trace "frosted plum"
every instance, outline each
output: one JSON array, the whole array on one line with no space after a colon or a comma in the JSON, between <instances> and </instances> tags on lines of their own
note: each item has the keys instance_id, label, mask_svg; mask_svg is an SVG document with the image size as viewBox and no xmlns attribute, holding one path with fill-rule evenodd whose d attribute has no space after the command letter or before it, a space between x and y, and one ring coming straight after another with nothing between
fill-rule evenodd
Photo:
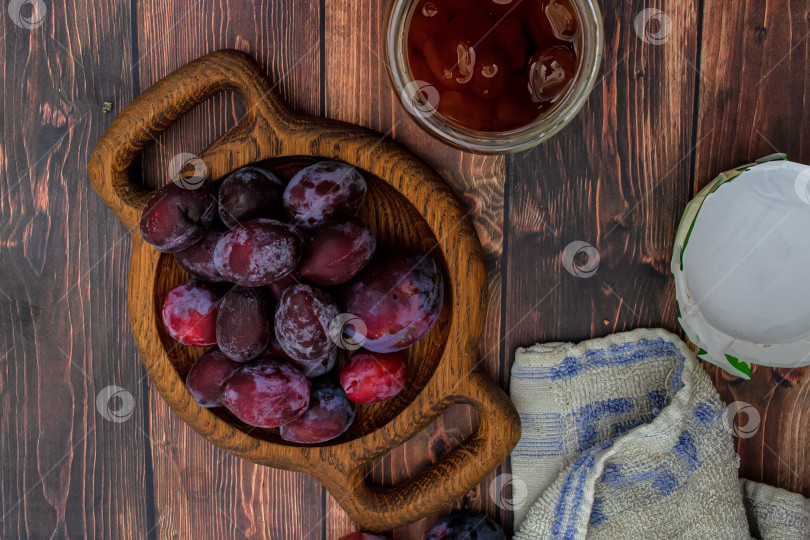
<instances>
[{"instance_id":1,"label":"frosted plum","mask_svg":"<svg viewBox=\"0 0 810 540\"><path fill-rule=\"evenodd\" d=\"M214 251L218 242L222 237L224 233L212 227L202 240L190 247L173 254L179 265L194 276L207 281L216 282L220 282L225 281L214 263L213 259Z\"/></svg>"},{"instance_id":2,"label":"frosted plum","mask_svg":"<svg viewBox=\"0 0 810 540\"><path fill-rule=\"evenodd\" d=\"M346 431L354 421L355 415L354 406L332 376L327 375L313 380L309 407L302 416L280 428L280 436L287 441L308 444L320 443L333 439Z\"/></svg>"},{"instance_id":3,"label":"frosted plum","mask_svg":"<svg viewBox=\"0 0 810 540\"><path fill-rule=\"evenodd\" d=\"M281 346L278 340L275 335L275 332L273 332L267 347L263 353L262 353L261 357L274 357L289 362L293 360L287 354Z\"/></svg>"},{"instance_id":4,"label":"frosted plum","mask_svg":"<svg viewBox=\"0 0 810 540\"><path fill-rule=\"evenodd\" d=\"M404 388L407 378L407 361L404 353L377 353L361 352L354 355L349 363L340 372L340 383L349 398L355 403L373 403L387 400L397 395Z\"/></svg>"},{"instance_id":5,"label":"frosted plum","mask_svg":"<svg viewBox=\"0 0 810 540\"><path fill-rule=\"evenodd\" d=\"M292 358L288 359L290 363L301 371L309 378L313 378L318 377L332 370L336 364L338 353L337 347L327 354L324 357L309 361L310 360L297 360Z\"/></svg>"},{"instance_id":6,"label":"frosted plum","mask_svg":"<svg viewBox=\"0 0 810 540\"><path fill-rule=\"evenodd\" d=\"M396 253L390 252L379 255L353 280L345 288L343 294L344 311L358 317L366 326L365 339L362 346L374 352L392 352L406 348L425 336L438 320L443 303L444 287L442 272L437 261L429 255L413 252ZM353 330L346 328L347 335Z\"/></svg>"},{"instance_id":7,"label":"frosted plum","mask_svg":"<svg viewBox=\"0 0 810 540\"><path fill-rule=\"evenodd\" d=\"M220 401L239 419L249 425L264 428L275 428L290 422L302 415L309 406L311 383L302 373L293 367L278 361L262 359L251 363L240 365L225 382Z\"/></svg>"},{"instance_id":8,"label":"frosted plum","mask_svg":"<svg viewBox=\"0 0 810 540\"><path fill-rule=\"evenodd\" d=\"M269 292L261 288L234 287L221 301L216 326L217 341L221 351L230 358L238 362L246 362L255 358L261 354L267 346L273 333L272 310L272 300L269 296Z\"/></svg>"},{"instance_id":9,"label":"frosted plum","mask_svg":"<svg viewBox=\"0 0 810 540\"><path fill-rule=\"evenodd\" d=\"M203 407L217 407L221 405L220 398L224 382L239 365L230 359L219 350L213 349L203 354L192 367L186 378L186 386L199 405Z\"/></svg>"},{"instance_id":10,"label":"frosted plum","mask_svg":"<svg viewBox=\"0 0 810 540\"><path fill-rule=\"evenodd\" d=\"M216 323L218 311L218 305L225 292L223 286L192 279L173 288L168 294L163 304L162 313L163 322L172 338L186 345L200 347L211 346L217 344L216 333Z\"/></svg>"},{"instance_id":11,"label":"frosted plum","mask_svg":"<svg viewBox=\"0 0 810 540\"><path fill-rule=\"evenodd\" d=\"M310 379L320 376L332 370L337 362L338 354L337 348L334 349L324 357L313 360L302 361L291 358L283 349L274 334L271 338L266 350L261 354L261 358L273 358L285 361L298 369Z\"/></svg>"},{"instance_id":12,"label":"frosted plum","mask_svg":"<svg viewBox=\"0 0 810 540\"><path fill-rule=\"evenodd\" d=\"M270 284L290 274L298 264L301 254L301 241L299 233L291 226L274 220L261 218L253 220L237 226L225 233L218 243L214 253L214 261L218 270L225 279L246 287L253 287Z\"/></svg>"},{"instance_id":13,"label":"frosted plum","mask_svg":"<svg viewBox=\"0 0 810 540\"><path fill-rule=\"evenodd\" d=\"M218 196L218 208L220 218L227 228L232 228L242 223L258 218L266 218L275 216L281 211L284 186L281 180L274 174L258 167L249 166L238 169L226 177L221 184Z\"/></svg>"},{"instance_id":14,"label":"frosted plum","mask_svg":"<svg viewBox=\"0 0 810 540\"><path fill-rule=\"evenodd\" d=\"M346 282L357 274L371 259L376 247L376 239L370 230L356 218L325 223L311 233L298 271L301 277L318 285L331 286Z\"/></svg>"},{"instance_id":15,"label":"frosted plum","mask_svg":"<svg viewBox=\"0 0 810 540\"><path fill-rule=\"evenodd\" d=\"M333 161L322 161L309 166L299 171L291 180L284 191L283 198L285 208L295 224L304 229L313 229L331 218L348 217L356 213L363 201L367 190L366 181L357 169L344 163Z\"/></svg>"},{"instance_id":16,"label":"frosted plum","mask_svg":"<svg viewBox=\"0 0 810 540\"><path fill-rule=\"evenodd\" d=\"M267 286L271 292L276 299L280 298L285 289L299 282L298 276L294 272L276 281Z\"/></svg>"},{"instance_id":17,"label":"frosted plum","mask_svg":"<svg viewBox=\"0 0 810 540\"><path fill-rule=\"evenodd\" d=\"M174 182L167 184L153 195L143 210L140 222L140 231L143 239L161 252L175 252L183 250L195 244L205 236L211 225L216 211L211 184L206 181L196 189L187 189Z\"/></svg>"},{"instance_id":18,"label":"frosted plum","mask_svg":"<svg viewBox=\"0 0 810 540\"><path fill-rule=\"evenodd\" d=\"M329 335L329 324L339 313L336 303L329 295L319 289L306 285L293 285L285 290L279 300L275 316L275 332L280 345L289 356L300 361L311 361L323 358L335 349L336 345Z\"/></svg>"}]
</instances>

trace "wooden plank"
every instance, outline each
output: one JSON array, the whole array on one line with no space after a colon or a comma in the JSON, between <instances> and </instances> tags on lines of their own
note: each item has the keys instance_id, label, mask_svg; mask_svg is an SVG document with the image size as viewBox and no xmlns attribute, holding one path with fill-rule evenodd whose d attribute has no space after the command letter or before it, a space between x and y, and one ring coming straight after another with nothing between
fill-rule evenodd
<instances>
[{"instance_id":1,"label":"wooden plank","mask_svg":"<svg viewBox=\"0 0 810 540\"><path fill-rule=\"evenodd\" d=\"M701 68L705 82L700 86L698 137L706 137L707 143L698 149L693 190L697 191L720 172L778 151L787 153L791 160L810 164L810 143L806 128L810 113L804 105L810 95L806 66L810 58L810 28L807 17L807 2L779 0L766 3L751 1L737 3L732 11L714 2L705 2ZM759 367L754 370L750 381L742 381L712 368L713 377L725 402L741 401L752 405L759 415L761 424L754 432L737 440L737 449L741 457L741 475L746 477L810 496L810 465L805 452L810 444L810 396L808 392L808 369L781 370ZM735 420L744 426L748 420L742 413Z\"/></svg>"},{"instance_id":2,"label":"wooden plank","mask_svg":"<svg viewBox=\"0 0 810 540\"><path fill-rule=\"evenodd\" d=\"M142 372L126 318L125 284L129 247L128 234L96 195L87 178L87 162L93 145L112 118L132 97L130 2L118 0L98 0L89 10L86 2L46 2L40 26L30 30L18 25L4 3L0 50L3 132L0 144L0 361L0 478L0 538L92 537L138 538L148 531L150 496L143 487L149 463L139 430L144 420L140 404ZM96 408L96 394L112 384L124 389L109 405L122 414L120 422L106 420ZM32 15L30 3L21 7L26 18ZM112 111L104 113L104 102L110 102ZM107 415L107 403L102 399L102 409Z\"/></svg>"},{"instance_id":3,"label":"wooden plank","mask_svg":"<svg viewBox=\"0 0 810 540\"><path fill-rule=\"evenodd\" d=\"M209 444L179 420L154 391L149 391L149 437L152 445L157 536L183 538L322 538L323 487L309 476L260 467L233 457ZM150 0L139 3L138 32L138 49L143 58L139 65L140 87L144 89L171 71L204 54L220 48L237 48L251 53L267 70L288 102L299 110L314 114L320 113L320 81L319 4L305 0L284 3L253 0L230 0L223 2L168 3ZM197 152L236 123L245 110L239 99L230 94L223 94L196 108L165 133L143 158L144 175L151 185L165 184L168 162L178 152Z\"/></svg>"},{"instance_id":4,"label":"wooden plank","mask_svg":"<svg viewBox=\"0 0 810 540\"><path fill-rule=\"evenodd\" d=\"M510 364L516 347L551 341L576 341L640 327L662 327L675 331L677 306L668 263L678 218L690 194L689 182L694 146L706 143L695 138L693 124L698 40L698 2L627 2L601 3L606 35L601 77L583 111L555 137L531 151L514 156L508 170L507 291L505 333ZM672 24L668 40L656 46L635 31L635 19L647 8L662 10ZM572 260L563 252L573 241L593 245ZM652 33L661 28L660 23L647 27ZM578 267L585 277L576 277Z\"/></svg>"},{"instance_id":5,"label":"wooden plank","mask_svg":"<svg viewBox=\"0 0 810 540\"><path fill-rule=\"evenodd\" d=\"M432 165L452 186L456 193L468 206L487 256L490 291L488 319L481 343L482 362L479 368L497 378L500 374L501 267L502 247L504 157L474 156L451 148L430 137L407 115L390 85L384 58L384 41L387 5L373 0L350 1L326 0L325 21L325 90L326 116L366 126L395 139L404 144ZM416 472L436 459L425 446L423 437L447 447L453 446L461 433L468 433L475 420L463 409L447 415L426 433L393 451L371 475L372 481L384 484L402 480L401 471ZM488 496L488 487L495 472L455 505L470 510L484 512L498 518L499 510ZM394 532L394 539L420 538L437 516L431 517ZM336 538L354 529L347 520L329 518L334 523L327 532L327 538ZM327 496L327 515L344 515L334 500Z\"/></svg>"}]
</instances>

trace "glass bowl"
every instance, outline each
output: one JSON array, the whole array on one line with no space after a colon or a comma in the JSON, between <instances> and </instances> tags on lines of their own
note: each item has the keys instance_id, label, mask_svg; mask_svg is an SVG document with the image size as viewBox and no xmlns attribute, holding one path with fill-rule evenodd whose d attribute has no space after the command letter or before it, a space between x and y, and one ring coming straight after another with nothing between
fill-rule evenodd
<instances>
[{"instance_id":1,"label":"glass bowl","mask_svg":"<svg viewBox=\"0 0 810 540\"><path fill-rule=\"evenodd\" d=\"M580 31L574 44L579 57L579 64L572 83L554 106L527 125L507 131L493 132L478 131L463 127L444 118L436 109L439 98L439 91L428 83L415 80L411 72L407 55L407 32L416 0L397 0L392 4L388 14L386 53L391 81L405 108L423 128L436 137L460 149L476 153L493 154L518 152L533 147L552 137L571 121L582 108L596 82L601 63L604 37L603 25L599 6L592 0L569 0L577 12ZM527 2L537 0L521 0Z\"/></svg>"}]
</instances>

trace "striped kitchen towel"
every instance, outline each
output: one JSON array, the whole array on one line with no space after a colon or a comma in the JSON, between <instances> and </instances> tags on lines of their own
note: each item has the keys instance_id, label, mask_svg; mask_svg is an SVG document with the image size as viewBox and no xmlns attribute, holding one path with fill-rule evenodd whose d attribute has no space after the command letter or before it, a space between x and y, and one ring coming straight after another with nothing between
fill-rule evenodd
<instances>
[{"instance_id":1,"label":"striped kitchen towel","mask_svg":"<svg viewBox=\"0 0 810 540\"><path fill-rule=\"evenodd\" d=\"M738 480L738 458L723 420L724 405L694 355L677 336L663 330L641 329L576 344L551 343L518 350L512 370L511 396L521 416L523 434L512 454L512 466L516 539L562 538L567 539L596 538L709 538L713 540L749 538L809 538L810 506L802 496L773 488ZM758 528L748 522L763 524Z\"/></svg>"}]
</instances>

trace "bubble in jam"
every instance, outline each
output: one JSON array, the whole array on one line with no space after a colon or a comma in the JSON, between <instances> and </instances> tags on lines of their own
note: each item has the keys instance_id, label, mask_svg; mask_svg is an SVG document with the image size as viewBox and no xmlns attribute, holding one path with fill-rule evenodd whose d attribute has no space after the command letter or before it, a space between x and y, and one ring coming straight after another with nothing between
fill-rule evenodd
<instances>
[{"instance_id":1,"label":"bubble in jam","mask_svg":"<svg viewBox=\"0 0 810 540\"><path fill-rule=\"evenodd\" d=\"M528 125L559 103L574 80L578 68L577 43L580 31L576 10L569 0L479 0L473 3L456 0L419 0L415 5L407 35L407 53L411 74L414 80L426 82L438 91L438 103L432 103L445 118L465 128L486 132L508 131ZM420 84L424 101L429 98Z\"/></svg>"}]
</instances>

